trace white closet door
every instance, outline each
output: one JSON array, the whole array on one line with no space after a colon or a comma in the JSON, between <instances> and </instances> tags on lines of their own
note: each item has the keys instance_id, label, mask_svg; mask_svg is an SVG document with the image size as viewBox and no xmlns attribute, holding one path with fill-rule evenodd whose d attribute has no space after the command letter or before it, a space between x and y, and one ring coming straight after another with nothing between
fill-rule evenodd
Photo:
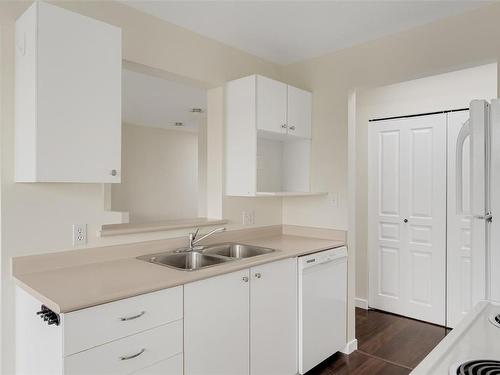
<instances>
[{"instance_id":1,"label":"white closet door","mask_svg":"<svg viewBox=\"0 0 500 375\"><path fill-rule=\"evenodd\" d=\"M455 327L466 313L470 310L472 302L471 253L471 215L457 214L456 167L457 136L464 122L468 120L469 111L448 113L448 176L447 241L447 319L446 326ZM470 149L469 138L464 142L463 159L463 206L464 212L470 212Z\"/></svg>"},{"instance_id":2,"label":"white closet door","mask_svg":"<svg viewBox=\"0 0 500 375\"><path fill-rule=\"evenodd\" d=\"M438 324L445 324L446 224L446 115L432 115L370 123L369 172L369 241L370 263L370 306L379 309Z\"/></svg>"}]
</instances>

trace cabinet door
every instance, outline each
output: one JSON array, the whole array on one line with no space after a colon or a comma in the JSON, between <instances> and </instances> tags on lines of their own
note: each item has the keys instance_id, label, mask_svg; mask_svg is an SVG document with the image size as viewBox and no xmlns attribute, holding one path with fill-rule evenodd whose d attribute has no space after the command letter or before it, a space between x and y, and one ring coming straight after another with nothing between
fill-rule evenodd
<instances>
[{"instance_id":1,"label":"cabinet door","mask_svg":"<svg viewBox=\"0 0 500 375\"><path fill-rule=\"evenodd\" d=\"M250 311L250 335L251 339L250 354L250 367L252 375L288 375L297 374L297 262L295 258L262 265L251 269Z\"/></svg>"},{"instance_id":2,"label":"cabinet door","mask_svg":"<svg viewBox=\"0 0 500 375\"><path fill-rule=\"evenodd\" d=\"M277 81L261 76L257 76L257 129L280 134L286 134L287 90L287 85L281 82Z\"/></svg>"},{"instance_id":3,"label":"cabinet door","mask_svg":"<svg viewBox=\"0 0 500 375\"><path fill-rule=\"evenodd\" d=\"M247 375L249 371L249 269L223 275L184 285L184 335L185 375Z\"/></svg>"},{"instance_id":4,"label":"cabinet door","mask_svg":"<svg viewBox=\"0 0 500 375\"><path fill-rule=\"evenodd\" d=\"M16 55L16 87L22 95L16 103L16 113L23 113L16 123L16 180L30 182L80 182L97 183L120 182L121 150L121 30L116 27L44 2L36 2L28 12L20 18L16 32L17 43L21 46ZM33 43L26 44L26 40Z\"/></svg>"},{"instance_id":5,"label":"cabinet door","mask_svg":"<svg viewBox=\"0 0 500 375\"><path fill-rule=\"evenodd\" d=\"M40 178L48 181L53 180L81 182L120 182L119 171L121 167L121 30L105 23L53 6L41 3L39 11L38 62L38 157L40 161L38 165Z\"/></svg>"},{"instance_id":6,"label":"cabinet door","mask_svg":"<svg viewBox=\"0 0 500 375\"><path fill-rule=\"evenodd\" d=\"M305 138L311 138L311 130L312 96L310 92L292 86L288 86L287 124L288 134L294 136Z\"/></svg>"}]
</instances>

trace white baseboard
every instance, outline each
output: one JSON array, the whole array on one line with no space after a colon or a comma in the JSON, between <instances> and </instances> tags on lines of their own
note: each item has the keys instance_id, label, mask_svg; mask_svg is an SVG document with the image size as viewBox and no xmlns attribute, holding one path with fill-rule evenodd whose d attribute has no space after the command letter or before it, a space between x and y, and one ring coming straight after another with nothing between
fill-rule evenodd
<instances>
[{"instance_id":1,"label":"white baseboard","mask_svg":"<svg viewBox=\"0 0 500 375\"><path fill-rule=\"evenodd\" d=\"M368 310L368 300L360 298L355 298L355 306L363 309Z\"/></svg>"},{"instance_id":2,"label":"white baseboard","mask_svg":"<svg viewBox=\"0 0 500 375\"><path fill-rule=\"evenodd\" d=\"M357 339L354 339L346 344L346 346L340 351L343 353L348 355L357 350L358 344L358 343Z\"/></svg>"}]
</instances>

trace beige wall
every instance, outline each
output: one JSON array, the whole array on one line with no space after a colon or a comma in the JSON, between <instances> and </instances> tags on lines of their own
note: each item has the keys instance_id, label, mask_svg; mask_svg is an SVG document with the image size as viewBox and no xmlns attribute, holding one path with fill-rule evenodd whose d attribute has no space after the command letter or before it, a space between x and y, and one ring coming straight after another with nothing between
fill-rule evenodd
<instances>
[{"instance_id":1,"label":"beige wall","mask_svg":"<svg viewBox=\"0 0 500 375\"><path fill-rule=\"evenodd\" d=\"M356 117L357 126L356 131L357 138L356 147L357 166L356 171L357 205L356 218L356 297L364 302L368 299L368 253L367 234L368 226L367 217L368 193L369 185L367 175L368 156L367 152L369 119L463 108L467 108L472 99L489 99L497 96L497 63L457 71L372 89L360 90L356 93L356 102L357 106Z\"/></svg>"},{"instance_id":2,"label":"beige wall","mask_svg":"<svg viewBox=\"0 0 500 375\"><path fill-rule=\"evenodd\" d=\"M198 217L198 136L196 132L158 128L128 124L122 124L122 183L112 185L112 211L127 211L130 215L130 222L139 222L191 218Z\"/></svg>"},{"instance_id":3,"label":"beige wall","mask_svg":"<svg viewBox=\"0 0 500 375\"><path fill-rule=\"evenodd\" d=\"M13 183L14 157L14 80L14 20L32 3L20 1L0 2L1 49L0 54L2 103L1 108L1 186L2 204L1 208L2 322L2 374L11 374L14 370L14 289L10 274L10 258L14 256L57 251L72 248L72 223L88 223L88 246L144 240L182 235L188 231L163 232L107 238L98 238L97 233L103 210L103 187L98 184L17 184ZM121 27L123 31L123 58L130 62L149 66L190 81L195 81L206 88L220 86L227 80L255 73L258 73L279 79L279 67L266 61L139 12L124 5L110 1L64 1L55 3L61 6ZM258 208L262 204L243 199L228 203L228 210L234 219L242 218L237 209L256 206L256 225L274 220L274 224L281 224L281 203Z\"/></svg>"},{"instance_id":4,"label":"beige wall","mask_svg":"<svg viewBox=\"0 0 500 375\"><path fill-rule=\"evenodd\" d=\"M315 203L318 198L284 199L284 223L316 224L321 217L325 226L342 229L348 226L349 205L347 201L348 193L356 187L348 185L347 154L348 118L347 114L349 93L356 89L382 86L497 61L500 56L500 4L496 4L433 23L320 57L283 67L283 78L290 83L313 91L312 184L314 188L338 193L340 199L338 208L331 209L324 196L324 204ZM350 226L347 242L351 245L349 255L349 337L354 338L354 313L356 242L355 226ZM356 174L358 166L351 171Z\"/></svg>"}]
</instances>

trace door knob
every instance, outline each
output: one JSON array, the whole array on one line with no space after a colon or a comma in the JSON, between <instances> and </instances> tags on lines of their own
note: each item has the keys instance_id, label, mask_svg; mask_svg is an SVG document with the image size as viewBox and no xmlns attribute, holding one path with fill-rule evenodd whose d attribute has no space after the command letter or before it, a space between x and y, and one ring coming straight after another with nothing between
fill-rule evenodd
<instances>
[{"instance_id":1,"label":"door knob","mask_svg":"<svg viewBox=\"0 0 500 375\"><path fill-rule=\"evenodd\" d=\"M261 278L261 273L255 273L255 277L257 278Z\"/></svg>"},{"instance_id":2,"label":"door knob","mask_svg":"<svg viewBox=\"0 0 500 375\"><path fill-rule=\"evenodd\" d=\"M284 129L288 128L287 127L287 126L288 125L284 124L280 126Z\"/></svg>"},{"instance_id":3,"label":"door knob","mask_svg":"<svg viewBox=\"0 0 500 375\"><path fill-rule=\"evenodd\" d=\"M243 277L242 278L243 282L248 282L249 280L250 279L246 276L245 276Z\"/></svg>"},{"instance_id":4,"label":"door knob","mask_svg":"<svg viewBox=\"0 0 500 375\"><path fill-rule=\"evenodd\" d=\"M111 176L117 176L118 173L116 169L114 169L110 171Z\"/></svg>"},{"instance_id":5,"label":"door knob","mask_svg":"<svg viewBox=\"0 0 500 375\"><path fill-rule=\"evenodd\" d=\"M295 131L295 126L290 126L289 129L293 131L294 129Z\"/></svg>"},{"instance_id":6,"label":"door knob","mask_svg":"<svg viewBox=\"0 0 500 375\"><path fill-rule=\"evenodd\" d=\"M408 223L408 219L405 218L403 221L404 223Z\"/></svg>"}]
</instances>

